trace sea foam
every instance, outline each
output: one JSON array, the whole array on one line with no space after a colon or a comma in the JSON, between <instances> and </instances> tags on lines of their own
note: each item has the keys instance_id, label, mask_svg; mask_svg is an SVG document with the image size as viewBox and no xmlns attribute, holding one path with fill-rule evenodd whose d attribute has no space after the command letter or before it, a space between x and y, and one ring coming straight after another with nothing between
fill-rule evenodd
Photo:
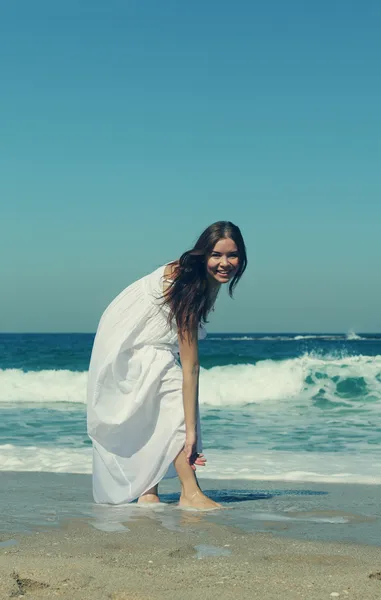
<instances>
[{"instance_id":1,"label":"sea foam","mask_svg":"<svg viewBox=\"0 0 381 600\"><path fill-rule=\"evenodd\" d=\"M198 477L224 480L258 480L328 482L375 484L381 484L381 458L377 456L361 455L348 455L344 453L310 453L258 450L254 452L230 451L228 457L224 451L204 450L208 460L206 467L196 469ZM92 453L91 448L74 449L68 448L26 446L22 447L8 444L0 447L0 461L3 471L30 471L64 473L90 474L92 469Z\"/></svg>"},{"instance_id":2,"label":"sea foam","mask_svg":"<svg viewBox=\"0 0 381 600\"><path fill-rule=\"evenodd\" d=\"M364 400L369 406L381 403L381 355L375 356L320 357L308 354L299 357L280 361L262 360L254 364L216 366L209 369L201 369L200 382L200 403L216 407L239 406L269 402L281 402L296 398L314 402L327 401L333 404L340 402L352 406ZM86 403L86 393L87 372L80 372L65 370L46 370L25 372L18 369L0 370L0 402L57 403Z\"/></svg>"}]
</instances>

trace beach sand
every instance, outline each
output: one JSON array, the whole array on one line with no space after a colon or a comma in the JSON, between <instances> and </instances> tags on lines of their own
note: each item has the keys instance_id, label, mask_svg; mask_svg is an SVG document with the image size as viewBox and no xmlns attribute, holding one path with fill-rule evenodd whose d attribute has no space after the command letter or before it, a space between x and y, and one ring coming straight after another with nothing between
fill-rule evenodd
<instances>
[{"instance_id":1,"label":"beach sand","mask_svg":"<svg viewBox=\"0 0 381 600\"><path fill-rule=\"evenodd\" d=\"M163 483L164 498L169 504L154 508L93 506L89 476L39 473L1 473L0 514L0 598L38 598L137 600L181 598L188 599L319 599L341 598L369 600L381 600L380 493L378 486L271 482L202 480L202 486L223 502L228 509L217 513L198 513L176 509L177 482Z\"/></svg>"}]
</instances>

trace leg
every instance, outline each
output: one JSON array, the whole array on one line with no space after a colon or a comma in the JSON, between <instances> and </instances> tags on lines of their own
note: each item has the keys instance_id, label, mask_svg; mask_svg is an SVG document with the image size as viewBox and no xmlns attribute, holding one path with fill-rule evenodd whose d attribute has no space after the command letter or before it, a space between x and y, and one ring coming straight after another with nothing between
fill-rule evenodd
<instances>
[{"instance_id":1,"label":"leg","mask_svg":"<svg viewBox=\"0 0 381 600\"><path fill-rule=\"evenodd\" d=\"M156 503L160 502L158 495L158 485L156 485L149 489L143 494L139 497L138 502L139 504L143 504Z\"/></svg>"},{"instance_id":2,"label":"leg","mask_svg":"<svg viewBox=\"0 0 381 600\"><path fill-rule=\"evenodd\" d=\"M174 464L181 483L181 495L179 505L181 507L186 507L198 509L213 509L220 508L221 506L203 494L200 488L196 477L194 471L188 463L184 452L182 449L175 459Z\"/></svg>"}]
</instances>

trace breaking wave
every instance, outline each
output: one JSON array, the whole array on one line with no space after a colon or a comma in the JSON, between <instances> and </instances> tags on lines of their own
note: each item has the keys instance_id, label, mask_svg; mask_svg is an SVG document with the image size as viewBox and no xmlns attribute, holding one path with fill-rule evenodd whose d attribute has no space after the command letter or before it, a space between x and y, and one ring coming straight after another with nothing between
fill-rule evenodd
<instances>
[{"instance_id":1,"label":"breaking wave","mask_svg":"<svg viewBox=\"0 0 381 600\"><path fill-rule=\"evenodd\" d=\"M268 360L261 360L254 364L246 364L219 366L201 370L200 383L200 403L218 407L280 402L294 398L303 398L303 402L338 403L356 407L365 402L369 406L381 403L381 355L375 356L319 357L312 354L306 354L300 357L280 361ZM25 372L18 369L0 370L0 402L57 403L85 403L87 373L67 370L46 370Z\"/></svg>"}]
</instances>

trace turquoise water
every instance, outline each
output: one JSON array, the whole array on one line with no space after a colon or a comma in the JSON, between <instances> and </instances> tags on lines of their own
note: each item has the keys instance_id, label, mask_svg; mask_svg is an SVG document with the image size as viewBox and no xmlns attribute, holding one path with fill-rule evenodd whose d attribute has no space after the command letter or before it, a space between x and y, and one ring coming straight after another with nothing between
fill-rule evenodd
<instances>
[{"instance_id":1,"label":"turquoise water","mask_svg":"<svg viewBox=\"0 0 381 600\"><path fill-rule=\"evenodd\" d=\"M200 395L204 449L208 459L208 465L200 476L223 478L266 478L349 481L381 483L381 335L376 335L248 334L211 334L200 344L201 366ZM87 368L94 336L88 334L4 335L0 335L0 459L3 470L42 470L60 472L88 473L91 468L91 448L86 433L85 395Z\"/></svg>"}]
</instances>

